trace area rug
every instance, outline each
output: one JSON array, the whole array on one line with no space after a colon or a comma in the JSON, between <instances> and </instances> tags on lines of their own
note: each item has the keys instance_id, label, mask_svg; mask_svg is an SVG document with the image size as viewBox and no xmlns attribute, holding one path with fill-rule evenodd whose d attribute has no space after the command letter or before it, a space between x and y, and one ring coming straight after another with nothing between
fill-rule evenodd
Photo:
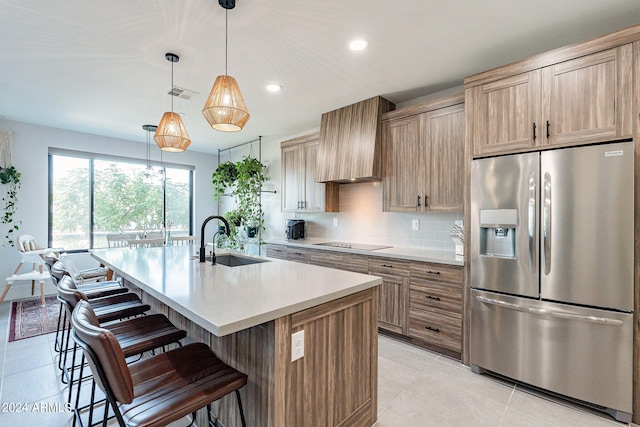
<instances>
[{"instance_id":1,"label":"area rug","mask_svg":"<svg viewBox=\"0 0 640 427\"><path fill-rule=\"evenodd\" d=\"M50 333L56 331L60 306L56 296L46 296L44 308L40 304L40 297L25 300L13 301L12 305L9 336L8 341L10 342Z\"/></svg>"}]
</instances>

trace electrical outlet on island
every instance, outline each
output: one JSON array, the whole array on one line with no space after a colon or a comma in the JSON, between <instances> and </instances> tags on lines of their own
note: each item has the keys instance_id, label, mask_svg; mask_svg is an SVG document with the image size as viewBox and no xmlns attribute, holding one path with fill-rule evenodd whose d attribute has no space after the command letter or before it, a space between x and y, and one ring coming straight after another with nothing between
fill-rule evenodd
<instances>
[{"instance_id":1,"label":"electrical outlet on island","mask_svg":"<svg viewBox=\"0 0 640 427\"><path fill-rule=\"evenodd\" d=\"M304 330L302 330L292 334L291 339L292 337L292 352L291 356L292 356L291 360L292 362L301 358L304 356Z\"/></svg>"}]
</instances>

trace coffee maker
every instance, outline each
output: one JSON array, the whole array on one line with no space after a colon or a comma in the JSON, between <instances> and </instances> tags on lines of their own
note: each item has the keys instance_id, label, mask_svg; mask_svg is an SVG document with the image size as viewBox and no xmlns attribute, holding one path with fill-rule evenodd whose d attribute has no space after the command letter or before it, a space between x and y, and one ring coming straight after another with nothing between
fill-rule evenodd
<instances>
[{"instance_id":1,"label":"coffee maker","mask_svg":"<svg viewBox=\"0 0 640 427\"><path fill-rule=\"evenodd\" d=\"M286 239L289 240L304 239L305 225L305 221L297 219L290 219L286 221L286 227L285 231L286 235Z\"/></svg>"}]
</instances>

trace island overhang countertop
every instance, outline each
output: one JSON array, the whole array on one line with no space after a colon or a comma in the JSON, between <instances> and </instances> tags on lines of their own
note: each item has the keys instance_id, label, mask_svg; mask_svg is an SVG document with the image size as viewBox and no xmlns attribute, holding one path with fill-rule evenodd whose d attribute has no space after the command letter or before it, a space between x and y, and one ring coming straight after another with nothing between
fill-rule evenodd
<instances>
[{"instance_id":1,"label":"island overhang countertop","mask_svg":"<svg viewBox=\"0 0 640 427\"><path fill-rule=\"evenodd\" d=\"M200 263L195 257L198 249L194 246L169 246L137 249L124 248L92 250L92 256L130 282L216 336L223 336L245 329L379 285L383 282L379 277L264 257L268 262L232 267L221 265L212 266L210 262ZM221 255L228 252L221 251L216 254Z\"/></svg>"}]
</instances>

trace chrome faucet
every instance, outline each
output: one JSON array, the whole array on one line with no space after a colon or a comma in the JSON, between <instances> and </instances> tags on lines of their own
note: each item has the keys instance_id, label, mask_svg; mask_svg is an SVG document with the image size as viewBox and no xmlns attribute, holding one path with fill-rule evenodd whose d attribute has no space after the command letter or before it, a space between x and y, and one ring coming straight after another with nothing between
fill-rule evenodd
<instances>
[{"instance_id":1,"label":"chrome faucet","mask_svg":"<svg viewBox=\"0 0 640 427\"><path fill-rule=\"evenodd\" d=\"M205 227L208 222L214 219L219 219L224 223L225 229L224 231L218 231L223 234L229 235L230 229L229 225L226 219L221 216L216 215L212 215L205 219L201 227L201 244L199 252L199 262L205 262ZM214 235L214 243L212 253L212 265L215 264L216 259L215 252L215 235L219 233L217 231Z\"/></svg>"}]
</instances>

